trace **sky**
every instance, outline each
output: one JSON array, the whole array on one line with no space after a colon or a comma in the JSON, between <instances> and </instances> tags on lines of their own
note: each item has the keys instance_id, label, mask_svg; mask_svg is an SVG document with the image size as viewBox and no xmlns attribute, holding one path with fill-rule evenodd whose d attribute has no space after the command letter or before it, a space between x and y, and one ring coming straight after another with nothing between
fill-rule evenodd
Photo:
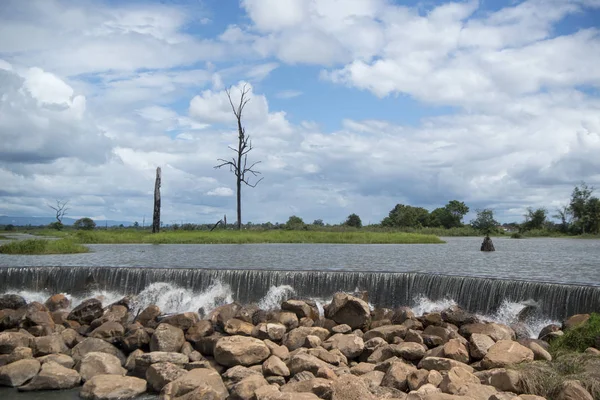
<instances>
[{"instance_id":1,"label":"sky","mask_svg":"<svg viewBox=\"0 0 600 400\"><path fill-rule=\"evenodd\" d=\"M567 203L573 187L583 181L600 189L600 0L455 1L331 0L171 0L146 1L88 0L1 0L0 5L0 216L53 216L49 205L60 199L69 201L68 217L138 221L152 219L155 169L162 168L162 222L214 223L226 214L230 222L235 219L235 176L226 169L214 169L218 159L234 155L227 147L237 141L236 122L224 90L230 88L234 102L245 84L252 94L242 120L254 147L249 158L264 179L254 188L242 187L243 222L285 222L291 215L338 224L356 212L365 224L379 222L398 203L434 209L453 199L463 201L473 210L491 207L501 222L522 221L527 207L546 207L550 212Z\"/></svg>"}]
</instances>

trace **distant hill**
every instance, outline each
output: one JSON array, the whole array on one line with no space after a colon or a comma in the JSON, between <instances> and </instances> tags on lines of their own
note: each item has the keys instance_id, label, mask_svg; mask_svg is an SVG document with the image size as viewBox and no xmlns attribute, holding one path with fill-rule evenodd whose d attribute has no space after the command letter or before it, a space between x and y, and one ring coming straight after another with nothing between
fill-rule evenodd
<instances>
[{"instance_id":1,"label":"distant hill","mask_svg":"<svg viewBox=\"0 0 600 400\"><path fill-rule=\"evenodd\" d=\"M49 217L27 217L5 216L0 216L0 225L6 225L11 224L17 226L28 226L26 225L38 226L47 225L51 223L56 221L55 218ZM130 226L133 224L128 221L102 220L95 220L97 226L120 226L118 225ZM63 225L72 225L77 219L65 217L63 220Z\"/></svg>"}]
</instances>

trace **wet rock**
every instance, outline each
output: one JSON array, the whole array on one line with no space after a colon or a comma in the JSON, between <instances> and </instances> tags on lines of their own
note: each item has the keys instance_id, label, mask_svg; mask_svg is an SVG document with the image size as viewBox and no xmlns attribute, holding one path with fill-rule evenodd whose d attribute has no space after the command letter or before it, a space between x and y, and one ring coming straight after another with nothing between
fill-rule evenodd
<instances>
[{"instance_id":1,"label":"wet rock","mask_svg":"<svg viewBox=\"0 0 600 400\"><path fill-rule=\"evenodd\" d=\"M442 310L441 316L444 321L455 325L460 327L465 324L469 324L479 322L477 317L471 313L463 309L456 305L454 305L443 311Z\"/></svg>"},{"instance_id":2,"label":"wet rock","mask_svg":"<svg viewBox=\"0 0 600 400\"><path fill-rule=\"evenodd\" d=\"M84 384L80 392L80 396L84 399L99 400L121 400L132 399L142 394L146 391L147 385L145 380L134 377L111 375L96 375Z\"/></svg>"},{"instance_id":3,"label":"wet rock","mask_svg":"<svg viewBox=\"0 0 600 400\"><path fill-rule=\"evenodd\" d=\"M21 359L23 360L16 361L10 364L0 367L0 386L4 386L17 387L22 385L34 377L40 369L41 365L39 361L35 359Z\"/></svg>"},{"instance_id":4,"label":"wet rock","mask_svg":"<svg viewBox=\"0 0 600 400\"><path fill-rule=\"evenodd\" d=\"M102 303L97 299L89 299L84 301L73 309L69 314L68 319L75 321L83 325L89 325L93 321L103 315Z\"/></svg>"},{"instance_id":5,"label":"wet rock","mask_svg":"<svg viewBox=\"0 0 600 400\"><path fill-rule=\"evenodd\" d=\"M63 341L68 348L72 348L79 343L84 340L83 336L82 336L73 329L68 328L61 332L60 333L61 338L62 336Z\"/></svg>"},{"instance_id":6,"label":"wet rock","mask_svg":"<svg viewBox=\"0 0 600 400\"><path fill-rule=\"evenodd\" d=\"M121 339L121 345L124 350L128 352L131 352L138 349L145 349L149 347L150 337L147 332L143 329L137 329L129 332L126 336Z\"/></svg>"},{"instance_id":7,"label":"wet rock","mask_svg":"<svg viewBox=\"0 0 600 400\"><path fill-rule=\"evenodd\" d=\"M184 312L186 313L181 313L168 316L164 318L160 319L160 323L166 323L176 327L184 331L186 331L195 324L200 321L199 315L194 312Z\"/></svg>"},{"instance_id":8,"label":"wet rock","mask_svg":"<svg viewBox=\"0 0 600 400\"><path fill-rule=\"evenodd\" d=\"M69 299L63 294L55 294L46 300L45 305L50 312L67 309L70 307L71 303Z\"/></svg>"},{"instance_id":9,"label":"wet rock","mask_svg":"<svg viewBox=\"0 0 600 400\"><path fill-rule=\"evenodd\" d=\"M150 305L143 310L135 319L135 321L140 323L143 327L151 327L153 328L157 326L156 318L159 316L161 312L159 307L155 305Z\"/></svg>"},{"instance_id":10,"label":"wet rock","mask_svg":"<svg viewBox=\"0 0 600 400\"><path fill-rule=\"evenodd\" d=\"M76 368L79 372L83 381L87 381L98 375L125 375L127 371L126 369L122 368L120 360L115 356L110 354L99 352L90 352L85 355L77 364Z\"/></svg>"},{"instance_id":11,"label":"wet rock","mask_svg":"<svg viewBox=\"0 0 600 400\"><path fill-rule=\"evenodd\" d=\"M336 293L333 297L332 302L326 307L325 316L339 324L347 324L353 329L364 329L368 328L371 321L370 309L366 302L358 298L349 295L345 293Z\"/></svg>"},{"instance_id":12,"label":"wet rock","mask_svg":"<svg viewBox=\"0 0 600 400\"><path fill-rule=\"evenodd\" d=\"M515 332L509 327L505 325L494 323L476 323L464 325L459 329L459 333L464 337L468 339L473 333L477 333L484 334L490 337L495 341L504 340L514 340L516 337Z\"/></svg>"},{"instance_id":13,"label":"wet rock","mask_svg":"<svg viewBox=\"0 0 600 400\"><path fill-rule=\"evenodd\" d=\"M127 307L119 305L112 305L102 316L96 319L90 323L90 329L93 330L108 322L118 323L121 325L127 324L129 317L129 313Z\"/></svg>"},{"instance_id":14,"label":"wet rock","mask_svg":"<svg viewBox=\"0 0 600 400\"><path fill-rule=\"evenodd\" d=\"M347 335L343 334L336 334L328 338L324 343L324 347L327 349L338 349L346 358L351 359L358 357L363 352L364 348L364 343L363 339L355 335L351 334Z\"/></svg>"},{"instance_id":15,"label":"wet rock","mask_svg":"<svg viewBox=\"0 0 600 400\"><path fill-rule=\"evenodd\" d=\"M589 314L579 314L569 317L563 324L563 330L567 330L583 324L589 320L590 316Z\"/></svg>"},{"instance_id":16,"label":"wet rock","mask_svg":"<svg viewBox=\"0 0 600 400\"><path fill-rule=\"evenodd\" d=\"M445 357L459 361L463 363L469 363L469 353L466 347L457 339L451 339L443 346Z\"/></svg>"},{"instance_id":17,"label":"wet rock","mask_svg":"<svg viewBox=\"0 0 600 400\"><path fill-rule=\"evenodd\" d=\"M556 332L561 330L561 326L556 324L552 324L545 326L540 332L538 338L543 340L544 337L551 333Z\"/></svg>"},{"instance_id":18,"label":"wet rock","mask_svg":"<svg viewBox=\"0 0 600 400\"><path fill-rule=\"evenodd\" d=\"M216 308L209 314L208 319L212 322L213 326L217 327L218 329L223 330L226 323L229 319L233 318L237 315L238 311L242 309L242 305L238 303L234 302L234 303L223 305Z\"/></svg>"},{"instance_id":19,"label":"wet rock","mask_svg":"<svg viewBox=\"0 0 600 400\"><path fill-rule=\"evenodd\" d=\"M214 355L217 362L222 365L229 367L239 365L247 366L257 364L268 358L270 354L269 348L261 341L254 338L242 336L231 336L219 339L215 347Z\"/></svg>"},{"instance_id":20,"label":"wet rock","mask_svg":"<svg viewBox=\"0 0 600 400\"><path fill-rule=\"evenodd\" d=\"M0 332L8 329L12 329L18 327L20 320L22 317L22 312L16 310L8 309L0 309Z\"/></svg>"},{"instance_id":21,"label":"wet rock","mask_svg":"<svg viewBox=\"0 0 600 400\"><path fill-rule=\"evenodd\" d=\"M201 339L194 343L194 348L198 351L203 355L208 356L213 356L216 344L222 337L226 336L220 333L216 332L212 334L212 335L200 338Z\"/></svg>"},{"instance_id":22,"label":"wet rock","mask_svg":"<svg viewBox=\"0 0 600 400\"><path fill-rule=\"evenodd\" d=\"M150 340L150 351L179 352L185 341L184 333L181 329L166 323L160 323L154 332Z\"/></svg>"},{"instance_id":23,"label":"wet rock","mask_svg":"<svg viewBox=\"0 0 600 400\"><path fill-rule=\"evenodd\" d=\"M27 305L26 300L21 296L14 294L5 294L0 296L0 310L9 309L16 310Z\"/></svg>"},{"instance_id":24,"label":"wet rock","mask_svg":"<svg viewBox=\"0 0 600 400\"><path fill-rule=\"evenodd\" d=\"M284 325L288 331L289 331L298 327L299 325L299 320L296 314L292 312L287 312L283 311L285 312L280 312L278 315L278 322Z\"/></svg>"},{"instance_id":25,"label":"wet rock","mask_svg":"<svg viewBox=\"0 0 600 400\"><path fill-rule=\"evenodd\" d=\"M157 363L153 364L147 369L145 378L150 388L156 392L160 392L164 386L186 374L188 371L178 365L167 362Z\"/></svg>"},{"instance_id":26,"label":"wet rock","mask_svg":"<svg viewBox=\"0 0 600 400\"><path fill-rule=\"evenodd\" d=\"M56 390L70 389L79 385L81 380L79 373L76 371L59 364L53 361L50 361L43 364L38 375L34 376L30 383L24 386L19 387L18 391Z\"/></svg>"}]
</instances>

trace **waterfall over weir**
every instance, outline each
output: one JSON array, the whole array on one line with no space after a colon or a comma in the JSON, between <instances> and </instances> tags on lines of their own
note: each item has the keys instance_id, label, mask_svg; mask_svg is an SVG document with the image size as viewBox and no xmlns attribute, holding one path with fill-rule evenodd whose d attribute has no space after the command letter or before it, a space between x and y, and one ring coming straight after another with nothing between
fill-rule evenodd
<instances>
[{"instance_id":1,"label":"waterfall over weir","mask_svg":"<svg viewBox=\"0 0 600 400\"><path fill-rule=\"evenodd\" d=\"M0 268L0 293L23 290L51 294L63 292L79 296L99 290L114 292L124 295L138 294L153 283L164 282L198 293L204 292L217 283L229 285L233 299L242 303L258 302L273 287L288 285L294 289L294 296L329 299L334 292L341 291L352 292L356 290L368 290L370 303L377 307L413 306L416 298L424 296L434 301L448 299L473 312L488 314L494 313L504 301L519 302L532 300L538 303L543 315L548 318L561 319L574 314L600 311L600 287L469 277L416 273L288 271L259 270L107 267L19 267L15 268Z\"/></svg>"}]
</instances>

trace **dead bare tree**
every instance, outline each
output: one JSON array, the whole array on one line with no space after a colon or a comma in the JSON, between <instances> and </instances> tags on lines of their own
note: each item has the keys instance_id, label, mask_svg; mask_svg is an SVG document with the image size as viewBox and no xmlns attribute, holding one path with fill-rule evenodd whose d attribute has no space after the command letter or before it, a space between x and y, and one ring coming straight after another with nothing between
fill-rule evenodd
<instances>
[{"instance_id":1,"label":"dead bare tree","mask_svg":"<svg viewBox=\"0 0 600 400\"><path fill-rule=\"evenodd\" d=\"M250 100L248 96L250 90L245 84L240 91L240 103L235 105L231 97L231 89L226 89L226 93L228 97L232 110L237 120L238 134L238 143L237 148L230 146L227 147L234 152L235 156L230 160L218 159L221 163L213 168L219 169L225 166L229 166L230 170L236 176L237 202L237 229L241 231L241 191L242 183L251 187L256 187L263 178L261 177L256 183L251 184L249 180L252 176L256 177L261 173L253 169L260 161L255 162L248 166L247 157L248 153L253 149L250 136L245 134L245 129L242 125L242 116L244 108Z\"/></svg>"},{"instance_id":2,"label":"dead bare tree","mask_svg":"<svg viewBox=\"0 0 600 400\"><path fill-rule=\"evenodd\" d=\"M63 218L66 214L69 209L67 206L68 205L68 201L56 200L56 206L49 205L47 206L55 211L55 217L58 223L62 225L62 220Z\"/></svg>"}]
</instances>

